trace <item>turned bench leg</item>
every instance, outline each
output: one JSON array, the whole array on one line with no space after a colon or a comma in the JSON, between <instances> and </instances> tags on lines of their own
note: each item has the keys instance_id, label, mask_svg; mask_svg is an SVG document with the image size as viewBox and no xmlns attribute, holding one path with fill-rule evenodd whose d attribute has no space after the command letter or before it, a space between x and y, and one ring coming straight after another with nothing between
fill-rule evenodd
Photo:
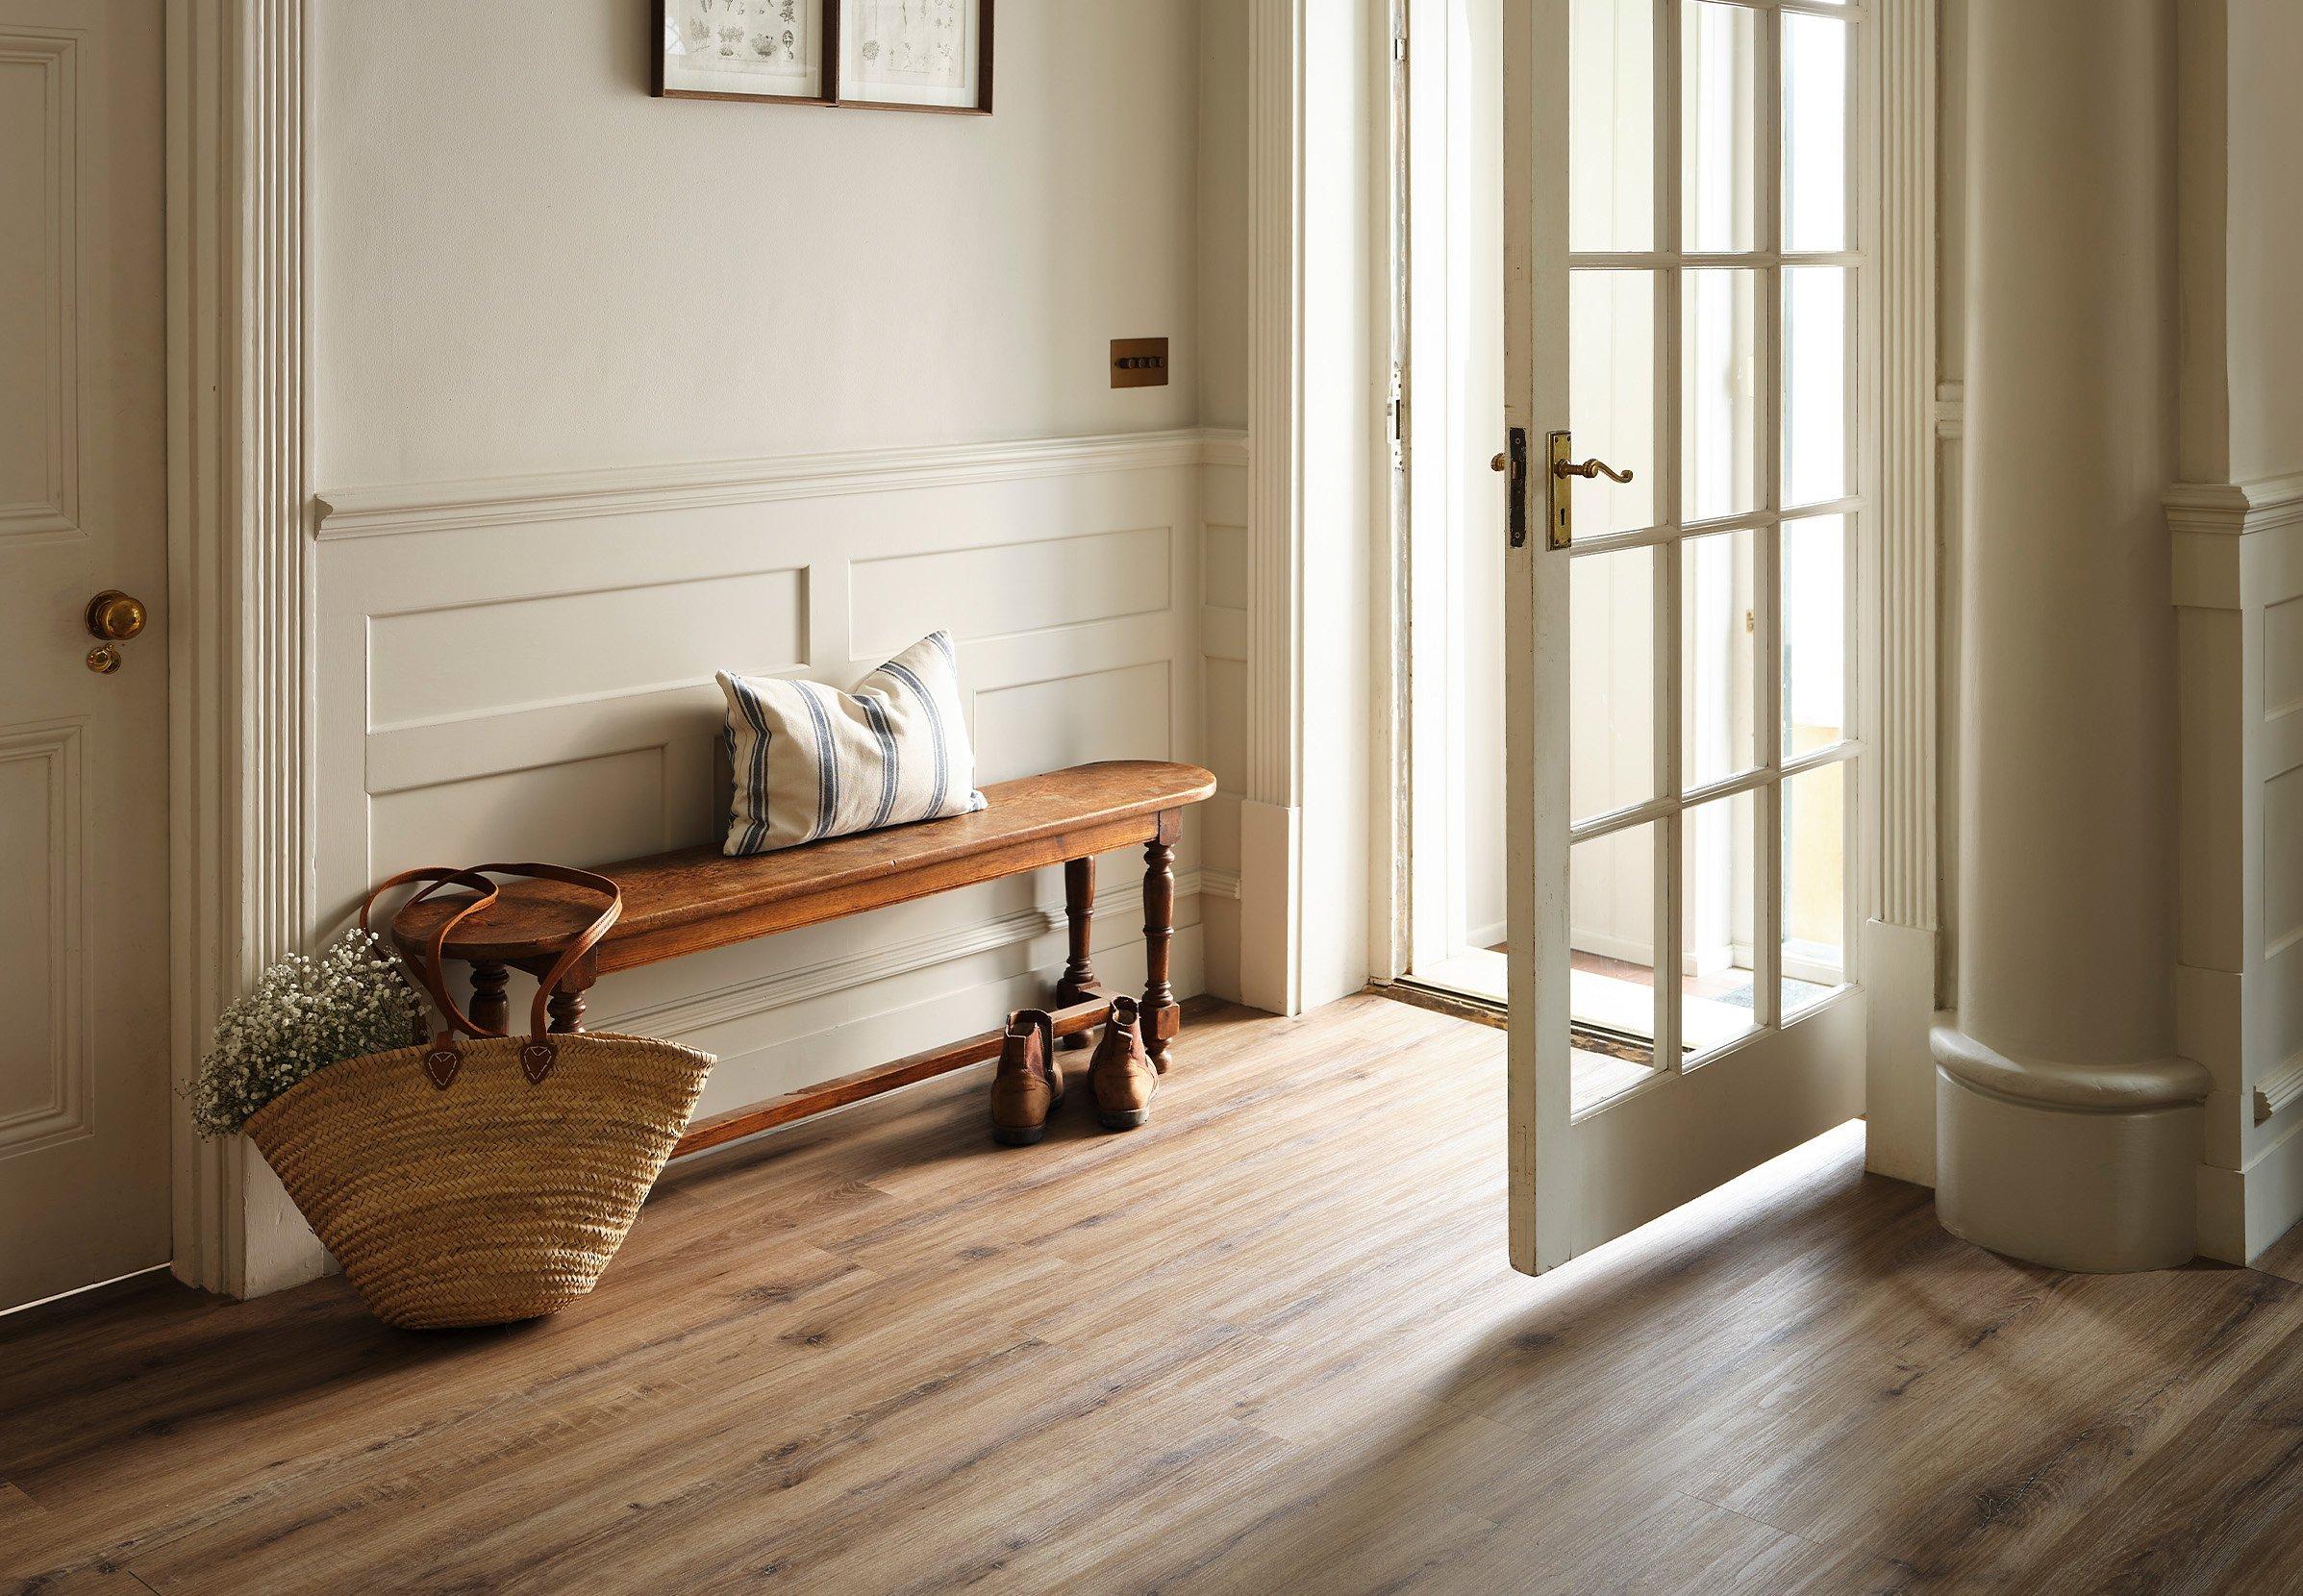
<instances>
[{"instance_id":1,"label":"turned bench leg","mask_svg":"<svg viewBox=\"0 0 2303 1596\"><path fill-rule=\"evenodd\" d=\"M469 967L472 992L468 1013L475 1024L484 1031L502 1033L507 1029L510 1008L507 989L510 976L509 966L499 962L474 960Z\"/></svg>"},{"instance_id":2,"label":"turned bench leg","mask_svg":"<svg viewBox=\"0 0 2303 1596\"><path fill-rule=\"evenodd\" d=\"M1145 845L1146 872L1143 894L1147 981L1139 1011L1139 1026L1148 1057L1163 1074L1169 1066L1169 1043L1180 1028L1180 1011L1170 985L1170 956L1173 932L1175 883L1172 864L1174 844L1180 835L1180 810L1162 812L1154 838Z\"/></svg>"},{"instance_id":3,"label":"turned bench leg","mask_svg":"<svg viewBox=\"0 0 2303 1596\"><path fill-rule=\"evenodd\" d=\"M1095 860L1092 856L1064 862L1065 907L1068 939L1068 959L1057 987L1056 1004L1061 1009L1085 1001L1095 991L1096 982L1090 963L1090 935L1095 887ZM1084 1031L1062 1038L1058 1045L1063 1051L1088 1048L1092 1035Z\"/></svg>"},{"instance_id":4,"label":"turned bench leg","mask_svg":"<svg viewBox=\"0 0 2303 1596\"><path fill-rule=\"evenodd\" d=\"M585 993L595 984L598 974L596 959L588 954L572 968L546 1000L547 1031L552 1034L576 1034L583 1030L582 1020L586 1010ZM539 961L519 966L540 982L550 973L552 961ZM525 1034L530 1021L524 1009L517 1029L520 1034ZM479 966L475 965L475 982L477 985Z\"/></svg>"}]
</instances>

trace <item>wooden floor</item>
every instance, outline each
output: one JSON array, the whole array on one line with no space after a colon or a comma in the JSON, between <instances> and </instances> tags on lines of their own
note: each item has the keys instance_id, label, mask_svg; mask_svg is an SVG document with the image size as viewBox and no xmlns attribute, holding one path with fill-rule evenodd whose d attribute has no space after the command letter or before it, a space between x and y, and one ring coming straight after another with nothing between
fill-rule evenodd
<instances>
[{"instance_id":1,"label":"wooden floor","mask_svg":"<svg viewBox=\"0 0 2303 1596\"><path fill-rule=\"evenodd\" d=\"M1196 1017L1147 1130L1101 1135L1076 1097L1039 1148L993 1147L974 1073L671 1174L594 1297L538 1326L420 1336L377 1328L335 1280L244 1306L160 1287L72 1318L0 1331L0 1575L38 1590L803 1590L1352 1591L2298 1589L2303 1570L2303 1284L2247 1269L2092 1278L2014 1265L1947 1237L1921 1189L1862 1175L1859 1128L1850 1127L1541 1282L1504 1263L1502 1034L1401 1004L1363 997L1292 1023L1225 1011Z\"/></svg>"}]
</instances>

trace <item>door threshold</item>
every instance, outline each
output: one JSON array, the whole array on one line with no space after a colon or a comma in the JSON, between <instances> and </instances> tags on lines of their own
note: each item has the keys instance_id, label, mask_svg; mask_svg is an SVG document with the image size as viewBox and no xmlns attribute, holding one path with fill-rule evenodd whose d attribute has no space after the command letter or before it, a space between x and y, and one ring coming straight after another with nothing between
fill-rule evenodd
<instances>
[{"instance_id":1,"label":"door threshold","mask_svg":"<svg viewBox=\"0 0 2303 1596\"><path fill-rule=\"evenodd\" d=\"M1489 996L1403 976L1385 984L1371 984L1370 990L1394 1000L1499 1030L1508 1030L1508 1005Z\"/></svg>"}]
</instances>

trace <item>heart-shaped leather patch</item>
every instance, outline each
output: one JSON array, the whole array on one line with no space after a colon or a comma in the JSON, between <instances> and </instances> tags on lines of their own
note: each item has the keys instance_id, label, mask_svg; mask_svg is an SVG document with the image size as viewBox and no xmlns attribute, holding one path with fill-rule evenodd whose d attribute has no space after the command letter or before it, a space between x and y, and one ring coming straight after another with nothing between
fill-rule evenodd
<instances>
[{"instance_id":1,"label":"heart-shaped leather patch","mask_svg":"<svg viewBox=\"0 0 2303 1596\"><path fill-rule=\"evenodd\" d=\"M462 1060L460 1052L451 1046L430 1049L424 1057L423 1065L426 1074L436 1087L444 1090L450 1085L460 1072Z\"/></svg>"},{"instance_id":2,"label":"heart-shaped leather patch","mask_svg":"<svg viewBox=\"0 0 2303 1596\"><path fill-rule=\"evenodd\" d=\"M532 1085L539 1084L553 1071L557 1057L557 1045L547 1041L535 1041L523 1047L520 1054L521 1069Z\"/></svg>"}]
</instances>

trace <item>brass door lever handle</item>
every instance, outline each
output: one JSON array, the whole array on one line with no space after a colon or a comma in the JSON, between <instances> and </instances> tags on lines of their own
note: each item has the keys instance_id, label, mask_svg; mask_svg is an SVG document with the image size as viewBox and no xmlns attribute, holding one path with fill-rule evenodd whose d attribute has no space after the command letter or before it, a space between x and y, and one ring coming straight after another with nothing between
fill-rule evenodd
<instances>
[{"instance_id":1,"label":"brass door lever handle","mask_svg":"<svg viewBox=\"0 0 2303 1596\"><path fill-rule=\"evenodd\" d=\"M1579 464L1565 460L1553 461L1552 468L1553 477L1562 479L1571 476L1592 479L1602 476L1619 484L1627 484L1633 481L1635 473L1631 470L1619 470L1595 458L1590 458Z\"/></svg>"}]
</instances>

